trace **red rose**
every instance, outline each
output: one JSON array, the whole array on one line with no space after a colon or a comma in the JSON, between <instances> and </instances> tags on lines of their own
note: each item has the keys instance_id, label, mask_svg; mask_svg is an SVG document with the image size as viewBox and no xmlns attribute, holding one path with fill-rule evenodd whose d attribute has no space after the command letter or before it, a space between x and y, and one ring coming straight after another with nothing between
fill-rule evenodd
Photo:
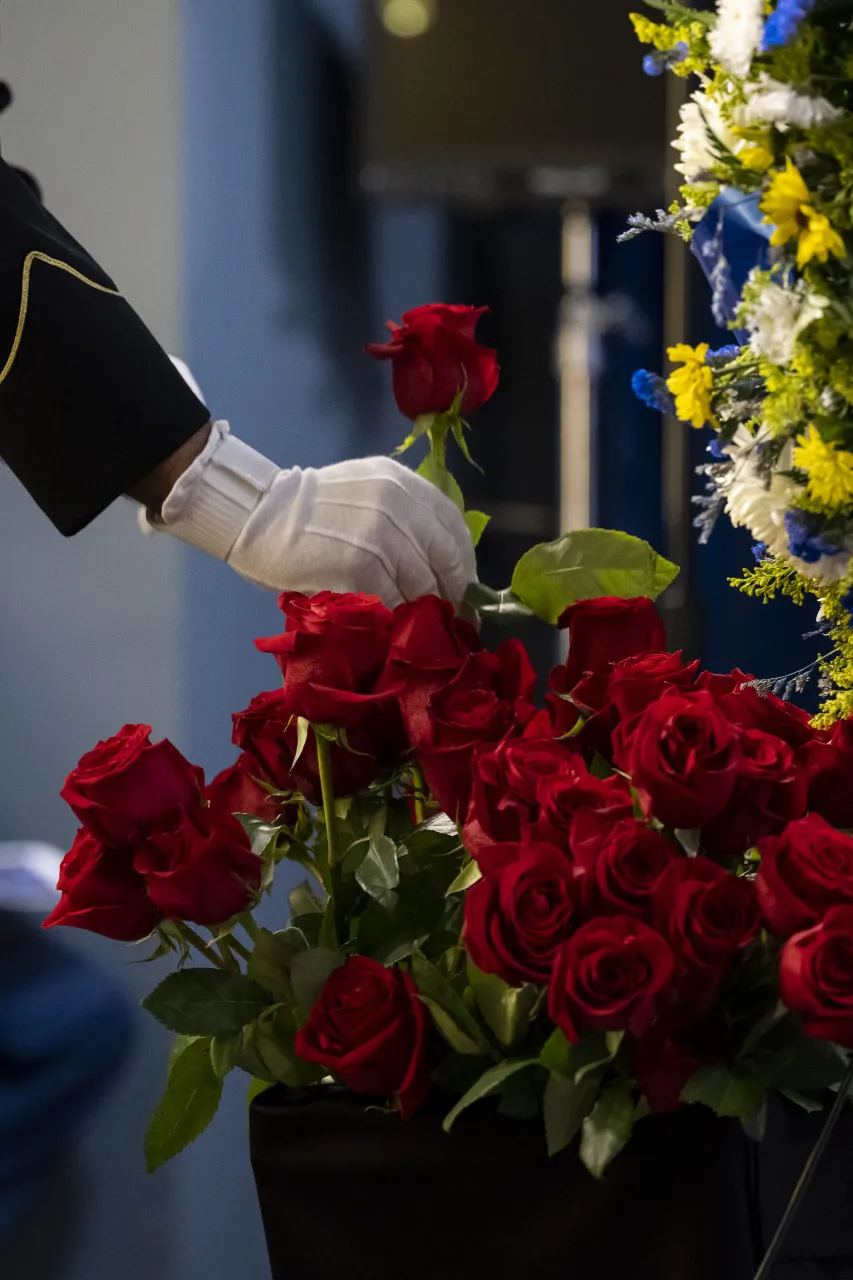
<instances>
[{"instance_id":1,"label":"red rose","mask_svg":"<svg viewBox=\"0 0 853 1280\"><path fill-rule=\"evenodd\" d=\"M375 960L352 955L327 980L305 1026L296 1033L295 1050L304 1061L319 1064L339 1077L347 1087L359 1093L387 1097L395 1093L404 1119L413 1113L426 1097L429 1089L429 1073L426 1052L430 1019L410 976L398 969L386 969Z\"/></svg>"},{"instance_id":2,"label":"red rose","mask_svg":"<svg viewBox=\"0 0 853 1280\"><path fill-rule=\"evenodd\" d=\"M364 351L378 359L392 359L395 400L401 413L412 420L423 414L444 413L451 409L458 395L464 391L460 409L461 414L472 413L489 399L498 385L499 371L495 352L478 344L474 338L478 320L489 309L455 305L429 304L404 313L402 327L389 321L387 326L392 336L388 343L366 345Z\"/></svg>"},{"instance_id":3,"label":"red rose","mask_svg":"<svg viewBox=\"0 0 853 1280\"><path fill-rule=\"evenodd\" d=\"M729 673L716 673L704 671L699 674L693 688L710 692L716 698L720 698L727 694L737 691L745 684L755 679L754 675L735 668Z\"/></svg>"},{"instance_id":4,"label":"red rose","mask_svg":"<svg viewBox=\"0 0 853 1280\"><path fill-rule=\"evenodd\" d=\"M580 740L582 745L597 751L609 759L612 753L611 735L620 719L637 714L658 698L667 687L691 688L700 664L697 659L684 667L680 653L651 652L623 659L607 670L585 677L572 689L572 700L592 714L587 718Z\"/></svg>"},{"instance_id":5,"label":"red rose","mask_svg":"<svg viewBox=\"0 0 853 1280\"><path fill-rule=\"evenodd\" d=\"M125 844L140 838L160 815L183 804L196 803L204 784L202 771L191 765L167 739L155 744L150 743L151 726L139 724L125 726L115 735L84 755L66 780L61 793L83 825L106 843Z\"/></svg>"},{"instance_id":6,"label":"red rose","mask_svg":"<svg viewBox=\"0 0 853 1280\"><path fill-rule=\"evenodd\" d=\"M589 773L580 757L575 757L573 765L554 777L542 780L539 787L540 817L534 829L538 838L554 843L560 847L571 845L573 857L583 865L585 854L580 835L575 834L575 821L582 812L589 811L600 815L611 823L633 815L633 805L628 784L622 777L615 775L602 781Z\"/></svg>"},{"instance_id":7,"label":"red rose","mask_svg":"<svg viewBox=\"0 0 853 1280\"><path fill-rule=\"evenodd\" d=\"M497 974L511 986L518 987L528 982L542 984L548 981L558 947L568 938L576 921L578 894L573 868L568 858L551 845L498 845L506 864L474 885L466 894L464 944L475 965L483 972Z\"/></svg>"},{"instance_id":8,"label":"red rose","mask_svg":"<svg viewBox=\"0 0 853 1280\"><path fill-rule=\"evenodd\" d=\"M57 887L62 895L60 901L43 923L46 928L62 925L84 929L118 941L135 942L151 935L162 916L148 896L144 878L134 870L132 850L107 848L93 835L83 828L79 831L72 847L62 860Z\"/></svg>"},{"instance_id":9,"label":"red rose","mask_svg":"<svg viewBox=\"0 0 853 1280\"><path fill-rule=\"evenodd\" d=\"M677 1110L681 1105L681 1095L685 1085L701 1067L726 1061L729 1049L726 1028L721 1012L715 1010L696 1022L695 1011L684 1011L683 1020L670 1016L659 1018L650 1030L637 1041L634 1067L636 1081L652 1112L658 1114Z\"/></svg>"},{"instance_id":10,"label":"red rose","mask_svg":"<svg viewBox=\"0 0 853 1280\"><path fill-rule=\"evenodd\" d=\"M475 754L472 766L472 791L464 833L465 846L473 853L488 842L518 840L535 819L538 811L538 790L541 781L566 772L575 777L577 756L564 745L551 738L523 738L505 740L494 748L482 748Z\"/></svg>"},{"instance_id":11,"label":"red rose","mask_svg":"<svg viewBox=\"0 0 853 1280\"><path fill-rule=\"evenodd\" d=\"M815 732L811 725L809 713L789 702L782 700L771 693L759 694L754 687L748 686L719 697L719 704L732 724L747 729L759 730L780 738L796 750L815 739Z\"/></svg>"},{"instance_id":12,"label":"red rose","mask_svg":"<svg viewBox=\"0 0 853 1280\"><path fill-rule=\"evenodd\" d=\"M209 808L195 806L172 813L160 821L146 842L138 847L134 855L134 869L145 876L149 898L166 917L212 927L223 923L249 907L259 892L262 875L261 859L252 852L249 840L241 824L234 816Z\"/></svg>"},{"instance_id":13,"label":"red rose","mask_svg":"<svg viewBox=\"0 0 853 1280\"><path fill-rule=\"evenodd\" d=\"M419 758L431 790L444 810L454 818L467 812L471 786L471 759L474 749L482 743L496 743L534 712L529 700L535 685L535 674L523 646L516 639L505 640L495 653L471 654L457 676L444 688L433 695L428 708L429 732L427 742L419 746Z\"/></svg>"},{"instance_id":14,"label":"red rose","mask_svg":"<svg viewBox=\"0 0 853 1280\"><path fill-rule=\"evenodd\" d=\"M756 883L760 905L770 930L778 937L785 938L809 928L820 920L831 907L853 902L853 838L834 829L819 815L811 814L789 824L781 834L759 840L758 847L761 859Z\"/></svg>"},{"instance_id":15,"label":"red rose","mask_svg":"<svg viewBox=\"0 0 853 1280\"><path fill-rule=\"evenodd\" d=\"M804 747L801 756L804 769L808 776L808 808L824 817L831 825L840 828L853 828L853 720L843 720L834 725L829 741L816 737Z\"/></svg>"},{"instance_id":16,"label":"red rose","mask_svg":"<svg viewBox=\"0 0 853 1280\"><path fill-rule=\"evenodd\" d=\"M585 902L592 913L605 915L626 914L650 920L652 896L666 871L672 863L686 861L685 855L670 841L632 817L624 817L616 822L589 809L578 811L572 828L571 845L578 865L584 873L582 882Z\"/></svg>"},{"instance_id":17,"label":"red rose","mask_svg":"<svg viewBox=\"0 0 853 1280\"><path fill-rule=\"evenodd\" d=\"M666 646L665 632L652 601L644 597L625 599L617 597L601 597L580 601L568 607L561 615L558 626L569 629L569 649L563 677L557 681L564 686L556 692L570 692L586 673L607 672L612 664L641 653L664 650Z\"/></svg>"},{"instance_id":18,"label":"red rose","mask_svg":"<svg viewBox=\"0 0 853 1280\"><path fill-rule=\"evenodd\" d=\"M788 940L781 953L779 974L781 998L787 1007L800 1015L804 1029L809 1035L834 1042L853 1050L853 907L835 907L828 912L824 920L809 930L798 934Z\"/></svg>"},{"instance_id":19,"label":"red rose","mask_svg":"<svg viewBox=\"0 0 853 1280\"><path fill-rule=\"evenodd\" d=\"M247 756L256 775L279 790L300 792L310 804L322 804L316 744L313 733L309 733L298 759L298 727L287 707L285 690L279 689L257 695L245 710L232 716L233 726L232 740ZM370 740L357 728L347 730L349 749L332 743L333 788L337 797L345 796L369 785L375 779L379 766Z\"/></svg>"},{"instance_id":20,"label":"red rose","mask_svg":"<svg viewBox=\"0 0 853 1280\"><path fill-rule=\"evenodd\" d=\"M429 723L427 713L430 697L445 686L461 669L470 653L482 651L482 645L474 627L457 618L452 604L432 594L400 605L393 612L387 666L375 685L375 692L393 690L397 695L405 729L410 743L415 746L429 738Z\"/></svg>"},{"instance_id":21,"label":"red rose","mask_svg":"<svg viewBox=\"0 0 853 1280\"><path fill-rule=\"evenodd\" d=\"M661 999L671 984L675 967L672 951L664 938L644 922L622 915L611 918L595 919L584 925L558 950L549 992L549 1011L552 1019L570 1041L576 1042L584 1030L628 1030L640 1036L650 1027Z\"/></svg>"},{"instance_id":22,"label":"red rose","mask_svg":"<svg viewBox=\"0 0 853 1280\"><path fill-rule=\"evenodd\" d=\"M761 918L754 882L727 872L704 856L674 861L661 878L655 892L653 905L655 926L669 941L680 963L682 998L708 996L725 976L738 952L757 935Z\"/></svg>"},{"instance_id":23,"label":"red rose","mask_svg":"<svg viewBox=\"0 0 853 1280\"><path fill-rule=\"evenodd\" d=\"M282 801L267 791L253 776L254 764L248 755L242 754L236 762L218 774L205 789L205 797L212 809L229 814L245 813L253 815L266 822L273 823L281 819Z\"/></svg>"},{"instance_id":24,"label":"red rose","mask_svg":"<svg viewBox=\"0 0 853 1280\"><path fill-rule=\"evenodd\" d=\"M619 724L613 736L614 759L618 767L630 774L646 815L653 815L666 825L689 829L701 827L723 809L733 791L739 755L737 734L711 694L670 688L639 715Z\"/></svg>"},{"instance_id":25,"label":"red rose","mask_svg":"<svg viewBox=\"0 0 853 1280\"><path fill-rule=\"evenodd\" d=\"M702 839L705 850L716 858L738 858L762 837L782 830L788 822L801 816L806 810L807 778L804 768L796 762L794 750L780 738L762 731L746 729L739 734L740 753L735 784L731 798L721 812L703 828Z\"/></svg>"}]
</instances>

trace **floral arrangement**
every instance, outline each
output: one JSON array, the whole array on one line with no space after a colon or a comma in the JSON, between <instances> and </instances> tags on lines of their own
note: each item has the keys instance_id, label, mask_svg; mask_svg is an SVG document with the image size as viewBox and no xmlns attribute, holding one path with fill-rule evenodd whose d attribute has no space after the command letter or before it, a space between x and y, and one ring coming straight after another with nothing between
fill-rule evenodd
<instances>
[{"instance_id":1,"label":"floral arrangement","mask_svg":"<svg viewBox=\"0 0 853 1280\"><path fill-rule=\"evenodd\" d=\"M541 704L535 698L537 678L522 644L510 635L491 651L450 603L430 595L389 610L374 596L283 593L284 632L256 643L278 663L281 682L232 718L237 762L210 783L167 741L152 744L147 725L130 725L83 757L61 792L83 825L61 868L59 903L45 924L84 928L129 943L150 937L177 965L143 1003L176 1036L165 1095L152 1121L145 1148L151 1169L177 1153L211 1122L228 1072L247 1072L253 1093L273 1085L317 1089L332 1081L408 1118L429 1098L446 1106L446 1130L467 1107L489 1097L509 1117L543 1117L549 1152L559 1152L580 1133L580 1159L599 1177L644 1116L700 1102L760 1133L767 1090L778 1089L811 1109L819 1092L842 1081L853 1042L853 836L853 732L846 721L830 736L789 703L756 693L745 673L712 674L670 652L652 600L677 573L645 544L624 534L586 529L527 552L505 592L476 587L470 598L485 614L536 616L567 631L569 656L551 671ZM380 354L394 360L397 397L438 456L429 466L446 469L446 434L495 387L494 355L474 342L474 310L431 308L412 313ZM276 931L261 926L253 914L285 861L305 872Z\"/></svg>"},{"instance_id":2,"label":"floral arrangement","mask_svg":"<svg viewBox=\"0 0 853 1280\"><path fill-rule=\"evenodd\" d=\"M677 167L684 179L680 200L654 221L637 215L628 236L652 226L680 234L692 244L712 284L714 317L734 330L739 342L716 351L679 343L667 353L676 367L666 379L640 369L633 384L641 399L697 428L710 426L714 433L697 523L704 541L721 511L753 534L756 564L733 584L766 601L780 591L801 604L809 594L819 601L818 626L830 642L818 661L777 682L777 692L801 691L816 673L824 700L818 724L828 725L853 713L853 309L853 237L853 111L853 5L844 0L719 0L716 12L697 12L660 0L665 22L632 16L639 39L653 47L645 60L646 71L696 76L699 86L681 109Z\"/></svg>"}]
</instances>

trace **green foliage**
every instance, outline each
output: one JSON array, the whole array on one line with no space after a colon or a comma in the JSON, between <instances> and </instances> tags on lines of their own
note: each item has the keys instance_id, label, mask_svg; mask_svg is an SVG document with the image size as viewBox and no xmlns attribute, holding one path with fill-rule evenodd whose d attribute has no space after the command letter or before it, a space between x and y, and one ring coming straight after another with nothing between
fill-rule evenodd
<instances>
[{"instance_id":1,"label":"green foliage","mask_svg":"<svg viewBox=\"0 0 853 1280\"><path fill-rule=\"evenodd\" d=\"M555 625L563 611L578 600L601 596L633 597L644 596L654 599L677 577L678 568L657 554L645 541L628 534L610 530L585 529L565 534L554 542L538 545L523 555L514 572L511 587L513 593L538 616Z\"/></svg>"},{"instance_id":2,"label":"green foliage","mask_svg":"<svg viewBox=\"0 0 853 1280\"><path fill-rule=\"evenodd\" d=\"M578 1083L561 1073L553 1073L549 1076L544 1095L543 1108L548 1153L553 1156L566 1147L576 1137L593 1106L598 1088L598 1081L588 1077Z\"/></svg>"},{"instance_id":3,"label":"green foliage","mask_svg":"<svg viewBox=\"0 0 853 1280\"><path fill-rule=\"evenodd\" d=\"M682 1091L682 1100L687 1103L700 1103L708 1107L721 1117L747 1118L756 1116L764 1105L765 1089L756 1073L743 1064L734 1065L718 1064L700 1068L687 1083Z\"/></svg>"},{"instance_id":4,"label":"green foliage","mask_svg":"<svg viewBox=\"0 0 853 1280\"><path fill-rule=\"evenodd\" d=\"M580 1157L585 1166L595 1178L600 1179L612 1161L626 1145L631 1136L635 1119L635 1101L630 1084L622 1078L616 1078L606 1085L588 1116L583 1119Z\"/></svg>"},{"instance_id":5,"label":"green foliage","mask_svg":"<svg viewBox=\"0 0 853 1280\"><path fill-rule=\"evenodd\" d=\"M496 975L483 973L468 959L467 973L476 1004L486 1023L504 1049L510 1050L522 1041L539 999L539 992L535 987L528 985L521 988L513 988Z\"/></svg>"},{"instance_id":6,"label":"green foliage","mask_svg":"<svg viewBox=\"0 0 853 1280\"><path fill-rule=\"evenodd\" d=\"M171 1058L165 1092L150 1122L145 1141L145 1158L148 1171L152 1172L181 1151L207 1128L217 1111L222 1091L222 1084L211 1063L211 1041L205 1038L184 1038L180 1040Z\"/></svg>"},{"instance_id":7,"label":"green foliage","mask_svg":"<svg viewBox=\"0 0 853 1280\"><path fill-rule=\"evenodd\" d=\"M506 1080L515 1073L536 1065L535 1060L530 1058L503 1061L490 1068L479 1079L463 1096L447 1115L443 1123L444 1132L449 1133L458 1117L467 1109L477 1102L498 1092Z\"/></svg>"},{"instance_id":8,"label":"green foliage","mask_svg":"<svg viewBox=\"0 0 853 1280\"><path fill-rule=\"evenodd\" d=\"M490 1052L489 1040L483 1029L467 1006L463 997L449 978L445 977L436 966L429 962L419 949L415 949L411 963L412 975L422 999L429 1009L437 1028L452 1049L466 1055L484 1055Z\"/></svg>"},{"instance_id":9,"label":"green foliage","mask_svg":"<svg viewBox=\"0 0 853 1280\"><path fill-rule=\"evenodd\" d=\"M178 972L167 976L143 1002L143 1006L169 1030L192 1036L211 1036L237 1031L260 1015L270 1002L268 994L256 983L241 973L229 970L184 968Z\"/></svg>"}]
</instances>

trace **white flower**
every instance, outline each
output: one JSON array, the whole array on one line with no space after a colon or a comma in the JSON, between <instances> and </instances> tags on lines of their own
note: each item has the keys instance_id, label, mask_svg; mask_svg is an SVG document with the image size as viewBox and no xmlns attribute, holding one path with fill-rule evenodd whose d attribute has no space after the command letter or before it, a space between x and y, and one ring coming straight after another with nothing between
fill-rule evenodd
<instances>
[{"instance_id":1,"label":"white flower","mask_svg":"<svg viewBox=\"0 0 853 1280\"><path fill-rule=\"evenodd\" d=\"M728 150L735 151L742 144L722 116L718 102L700 90L692 94L690 100L681 107L677 137L671 145L681 153L681 160L673 167L691 182L710 172L711 167L721 159L713 147L714 138L718 139Z\"/></svg>"},{"instance_id":2,"label":"white flower","mask_svg":"<svg viewBox=\"0 0 853 1280\"><path fill-rule=\"evenodd\" d=\"M710 32L709 41L713 58L734 75L742 79L748 75L753 57L759 46L763 34L764 14L764 0L719 0L716 27Z\"/></svg>"},{"instance_id":3,"label":"white flower","mask_svg":"<svg viewBox=\"0 0 853 1280\"><path fill-rule=\"evenodd\" d=\"M794 288L786 288L772 282L765 284L758 296L743 312L743 322L749 331L751 348L759 356L779 366L787 366L793 357L796 340L805 327L821 316L828 303L827 299L808 290L804 281L800 280Z\"/></svg>"},{"instance_id":4,"label":"white flower","mask_svg":"<svg viewBox=\"0 0 853 1280\"><path fill-rule=\"evenodd\" d=\"M783 519L795 492L795 485L789 478L774 472L769 483L757 467L757 447L767 436L752 437L744 428L740 428L726 451L733 462L732 470L724 479L721 485L726 497L726 511L734 525L746 527L757 541L765 544L770 554L788 556L788 540Z\"/></svg>"},{"instance_id":5,"label":"white flower","mask_svg":"<svg viewBox=\"0 0 853 1280\"><path fill-rule=\"evenodd\" d=\"M749 126L761 124L775 125L781 129L791 126L809 128L834 122L842 117L843 111L821 97L802 94L762 73L754 84L747 87L747 103L736 108L733 114L737 126Z\"/></svg>"}]
</instances>

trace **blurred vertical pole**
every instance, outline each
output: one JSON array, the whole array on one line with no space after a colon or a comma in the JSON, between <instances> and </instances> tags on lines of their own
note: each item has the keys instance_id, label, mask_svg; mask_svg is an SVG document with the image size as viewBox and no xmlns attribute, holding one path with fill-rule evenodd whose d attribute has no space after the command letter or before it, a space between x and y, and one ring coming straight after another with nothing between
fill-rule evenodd
<instances>
[{"instance_id":1,"label":"blurred vertical pole","mask_svg":"<svg viewBox=\"0 0 853 1280\"><path fill-rule=\"evenodd\" d=\"M593 353L594 340L595 228L590 206L570 205L564 210L562 244L562 275L565 292L558 343L560 386L560 526L562 531L589 526L593 515L594 460Z\"/></svg>"},{"instance_id":2,"label":"blurred vertical pole","mask_svg":"<svg viewBox=\"0 0 853 1280\"><path fill-rule=\"evenodd\" d=\"M692 545L691 476L691 438L685 424L668 414L664 419L662 437L662 484L663 524L665 536L664 554L681 568L681 573L659 603L664 614L670 649L684 649L691 657L696 650L697 622L690 596ZM669 347L687 339L689 321L689 261L687 248L677 235L666 235L664 250L664 358ZM670 75L667 79L666 138L675 138L680 118L680 108L686 99L686 80ZM677 197L681 178L668 161L665 166L667 206Z\"/></svg>"}]
</instances>

